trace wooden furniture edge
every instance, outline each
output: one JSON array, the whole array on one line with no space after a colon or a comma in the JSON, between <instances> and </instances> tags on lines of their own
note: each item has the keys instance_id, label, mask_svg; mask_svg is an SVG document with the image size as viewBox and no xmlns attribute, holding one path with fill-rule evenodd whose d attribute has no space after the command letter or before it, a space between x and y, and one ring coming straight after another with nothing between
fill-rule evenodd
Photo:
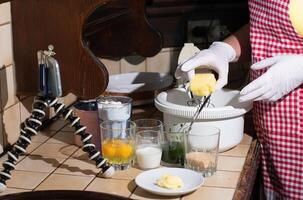
<instances>
[{"instance_id":1,"label":"wooden furniture edge","mask_svg":"<svg viewBox=\"0 0 303 200\"><path fill-rule=\"evenodd\" d=\"M233 199L234 200L249 200L252 194L252 193L256 179L259 166L260 158L260 144L257 139L254 139L251 144L244 164L243 169L240 175L240 176Z\"/></svg>"},{"instance_id":2,"label":"wooden furniture edge","mask_svg":"<svg viewBox=\"0 0 303 200\"><path fill-rule=\"evenodd\" d=\"M0 0L0 4L3 3L9 2L13 0Z\"/></svg>"}]
</instances>

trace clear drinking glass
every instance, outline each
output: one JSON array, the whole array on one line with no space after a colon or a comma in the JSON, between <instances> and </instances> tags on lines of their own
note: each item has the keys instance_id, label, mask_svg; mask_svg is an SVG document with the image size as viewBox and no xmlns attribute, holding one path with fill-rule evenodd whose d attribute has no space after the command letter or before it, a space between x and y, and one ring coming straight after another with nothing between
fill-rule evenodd
<instances>
[{"instance_id":1,"label":"clear drinking glass","mask_svg":"<svg viewBox=\"0 0 303 200\"><path fill-rule=\"evenodd\" d=\"M113 165L115 169L120 170L129 168L132 163L134 157L135 145L135 138L136 126L134 122L127 120L129 121L105 121L100 124L100 129L103 140L102 141L102 153L104 158L108 159L109 163Z\"/></svg>"},{"instance_id":2,"label":"clear drinking glass","mask_svg":"<svg viewBox=\"0 0 303 200\"><path fill-rule=\"evenodd\" d=\"M184 167L185 158L185 154L184 139L187 129L188 128L181 128L173 126L166 125L165 127L164 134L164 139L162 143L162 155L161 164L168 167Z\"/></svg>"},{"instance_id":3,"label":"clear drinking glass","mask_svg":"<svg viewBox=\"0 0 303 200\"><path fill-rule=\"evenodd\" d=\"M163 124L160 120L154 119L138 119L133 121L135 122L137 128L137 132L145 130L151 130L159 132L160 136L160 140L162 143L163 139Z\"/></svg>"},{"instance_id":4,"label":"clear drinking glass","mask_svg":"<svg viewBox=\"0 0 303 200\"><path fill-rule=\"evenodd\" d=\"M150 130L157 131L161 133L163 133L163 124L160 120L154 119L137 119L139 120L134 120L134 123L135 121L137 127L137 131Z\"/></svg>"},{"instance_id":5,"label":"clear drinking glass","mask_svg":"<svg viewBox=\"0 0 303 200\"><path fill-rule=\"evenodd\" d=\"M105 97L100 97L97 99L98 111L99 119L101 122L104 121L124 121L129 120L131 116L132 102L132 98L123 96L103 96Z\"/></svg>"},{"instance_id":6,"label":"clear drinking glass","mask_svg":"<svg viewBox=\"0 0 303 200\"><path fill-rule=\"evenodd\" d=\"M217 170L217 161L219 145L220 131L217 127L212 126L200 125L199 128L199 132L191 133L186 134L185 149L186 154L185 155L185 167L196 171L201 172L204 177L210 176L214 174Z\"/></svg>"},{"instance_id":7,"label":"clear drinking glass","mask_svg":"<svg viewBox=\"0 0 303 200\"><path fill-rule=\"evenodd\" d=\"M161 144L161 139L160 132L152 130L143 130L136 133L136 158L139 168L144 169L150 169L159 167L160 165L162 153Z\"/></svg>"}]
</instances>

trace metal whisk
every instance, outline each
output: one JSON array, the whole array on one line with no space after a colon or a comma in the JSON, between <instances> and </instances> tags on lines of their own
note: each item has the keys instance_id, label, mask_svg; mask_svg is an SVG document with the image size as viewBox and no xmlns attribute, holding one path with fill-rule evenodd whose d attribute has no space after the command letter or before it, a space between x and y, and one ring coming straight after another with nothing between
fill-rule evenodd
<instances>
[{"instance_id":1,"label":"metal whisk","mask_svg":"<svg viewBox=\"0 0 303 200\"><path fill-rule=\"evenodd\" d=\"M208 104L209 104L211 95L210 95L203 97L203 100L201 100L198 107L196 112L195 113L191 122L188 128L188 131L191 131L193 123L194 123L202 111L204 107Z\"/></svg>"}]
</instances>

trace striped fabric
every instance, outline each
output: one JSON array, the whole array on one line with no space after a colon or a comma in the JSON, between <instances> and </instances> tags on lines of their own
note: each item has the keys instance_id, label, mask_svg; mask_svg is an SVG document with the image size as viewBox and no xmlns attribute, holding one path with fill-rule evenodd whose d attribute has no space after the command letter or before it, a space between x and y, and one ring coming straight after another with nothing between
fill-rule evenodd
<instances>
[{"instance_id":1,"label":"striped fabric","mask_svg":"<svg viewBox=\"0 0 303 200\"><path fill-rule=\"evenodd\" d=\"M262 163L265 191L267 199L303 199L303 90L301 86L277 102L254 102L254 120L256 129L261 145L261 151ZM254 63L277 55L294 54L298 54L303 55L303 38L298 35L291 24L288 12L289 0L249 0L250 16L250 36L252 48L252 59ZM255 79L264 73L266 70L251 71L251 78Z\"/></svg>"}]
</instances>

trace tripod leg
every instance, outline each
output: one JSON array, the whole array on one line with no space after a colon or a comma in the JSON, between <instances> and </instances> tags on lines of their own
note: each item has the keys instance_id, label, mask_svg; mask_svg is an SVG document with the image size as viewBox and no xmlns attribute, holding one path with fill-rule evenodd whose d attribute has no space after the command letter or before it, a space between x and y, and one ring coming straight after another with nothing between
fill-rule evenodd
<instances>
[{"instance_id":1,"label":"tripod leg","mask_svg":"<svg viewBox=\"0 0 303 200\"><path fill-rule=\"evenodd\" d=\"M111 177L114 173L114 168L108 164L106 159L102 158L99 151L95 149L95 145L91 143L91 139L92 135L85 132L86 127L82 126L80 123L80 118L73 115L73 111L65 107L64 104L58 103L58 99L54 98L38 96L36 97L34 102L31 116L24 121L21 125L21 131L20 136L17 141L13 146L11 150L8 151L8 159L2 164L4 168L0 173L0 192L3 192L6 188L6 181L11 179L11 171L15 169L15 166L18 161L20 155L26 153L26 149L31 143L31 137L37 135L42 125L43 121L45 117L45 112L46 108L50 107L54 107L57 114L61 114L64 116L65 120L69 120L71 126L75 128L75 134L80 134L83 144L83 150L88 153L90 160L95 160L97 168L101 168L103 177Z\"/></svg>"},{"instance_id":2,"label":"tripod leg","mask_svg":"<svg viewBox=\"0 0 303 200\"><path fill-rule=\"evenodd\" d=\"M64 104L62 103L58 103L58 99L56 99L48 105L51 107L54 107L55 111L56 114L61 115L69 122L71 127L74 127L75 131L75 134L80 136L83 146L83 151L87 153L89 157L90 160L94 160L97 168L100 168L102 171L102 176L106 178L112 177L115 171L113 167L101 156L100 151L97 150L94 144L91 143L92 134L86 133L86 127L81 125L80 122L80 118L76 116L73 114L73 110L66 108Z\"/></svg>"},{"instance_id":3,"label":"tripod leg","mask_svg":"<svg viewBox=\"0 0 303 200\"><path fill-rule=\"evenodd\" d=\"M10 179L11 179L11 171L15 169L15 166L18 161L20 155L26 153L27 146L28 147L31 143L31 137L37 135L42 125L42 123L45 117L45 111L47 107L48 109L48 103L50 99L45 97L39 96L37 96L34 101L32 108L32 112L30 117L25 120L21 125L21 132L19 137L17 141L13 146L11 150L8 151L8 160L7 160L2 164L4 168L0 173L0 192L3 192L6 188L6 181Z\"/></svg>"}]
</instances>

